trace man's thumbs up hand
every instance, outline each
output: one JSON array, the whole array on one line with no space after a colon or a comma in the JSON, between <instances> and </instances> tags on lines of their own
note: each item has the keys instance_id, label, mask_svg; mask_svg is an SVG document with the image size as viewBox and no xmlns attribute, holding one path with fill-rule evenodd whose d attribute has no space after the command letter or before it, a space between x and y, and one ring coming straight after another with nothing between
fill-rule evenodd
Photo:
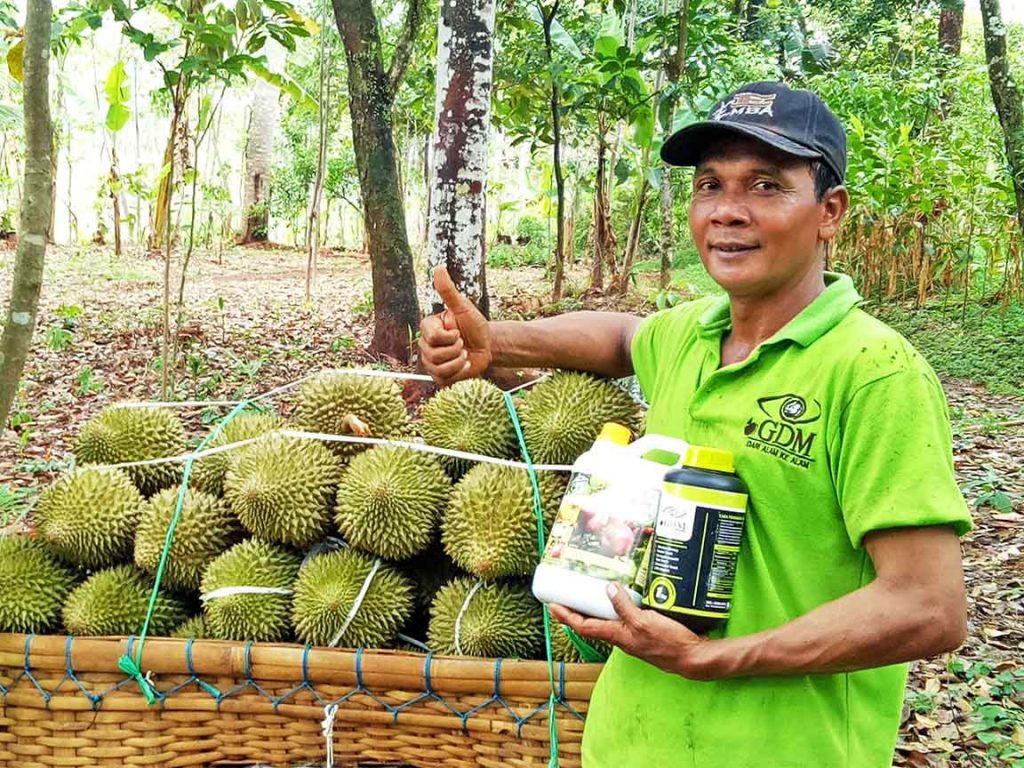
<instances>
[{"instance_id":1,"label":"man's thumbs up hand","mask_svg":"<svg viewBox=\"0 0 1024 768\"><path fill-rule=\"evenodd\" d=\"M480 375L491 363L492 359L490 328L486 319L469 299L459 292L444 266L438 266L433 273L434 286L445 306L445 310L441 314L428 316L421 320L419 345L425 369L438 384L445 385Z\"/></svg>"}]
</instances>

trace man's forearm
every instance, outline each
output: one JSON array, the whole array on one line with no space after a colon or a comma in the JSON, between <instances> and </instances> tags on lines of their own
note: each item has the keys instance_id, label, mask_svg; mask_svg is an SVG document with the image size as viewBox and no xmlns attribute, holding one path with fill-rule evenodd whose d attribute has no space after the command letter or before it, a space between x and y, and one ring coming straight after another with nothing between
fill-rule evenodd
<instances>
[{"instance_id":1,"label":"man's forearm","mask_svg":"<svg viewBox=\"0 0 1024 768\"><path fill-rule=\"evenodd\" d=\"M706 679L771 675L828 674L889 665L929 656L955 649L962 641L961 631L950 619L941 603L932 600L927 590L918 593L877 580L862 588L824 605L779 627L748 636L707 641L685 650L691 656L682 664L690 670L700 669L699 677Z\"/></svg>"},{"instance_id":2,"label":"man's forearm","mask_svg":"<svg viewBox=\"0 0 1024 768\"><path fill-rule=\"evenodd\" d=\"M501 367L553 367L587 371L605 376L618 377L630 375L633 371L629 347L634 333L640 322L640 317L623 313L601 312L576 312L532 321L495 321L490 323L493 365Z\"/></svg>"}]
</instances>

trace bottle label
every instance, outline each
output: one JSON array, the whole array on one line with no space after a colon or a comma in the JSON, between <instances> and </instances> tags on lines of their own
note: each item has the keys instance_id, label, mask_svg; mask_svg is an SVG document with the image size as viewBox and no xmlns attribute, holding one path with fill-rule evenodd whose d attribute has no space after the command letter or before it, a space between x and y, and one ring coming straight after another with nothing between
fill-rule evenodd
<instances>
[{"instance_id":1,"label":"bottle label","mask_svg":"<svg viewBox=\"0 0 1024 768\"><path fill-rule=\"evenodd\" d=\"M722 491L674 483L664 483L653 538L647 558L646 588L642 604L669 614L688 615L724 620L729 615L736 567L745 519L747 498L745 494Z\"/></svg>"},{"instance_id":2,"label":"bottle label","mask_svg":"<svg viewBox=\"0 0 1024 768\"><path fill-rule=\"evenodd\" d=\"M542 562L632 587L645 543L653 531L652 524L657 511L660 492L658 488L638 489L627 483L611 483L595 474L573 473L552 528Z\"/></svg>"}]
</instances>

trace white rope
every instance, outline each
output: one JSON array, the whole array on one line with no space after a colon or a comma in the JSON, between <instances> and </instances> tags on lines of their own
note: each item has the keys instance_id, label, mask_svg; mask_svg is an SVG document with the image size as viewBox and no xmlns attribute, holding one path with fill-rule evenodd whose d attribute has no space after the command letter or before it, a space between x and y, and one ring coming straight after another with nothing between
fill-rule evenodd
<instances>
[{"instance_id":1,"label":"white rope","mask_svg":"<svg viewBox=\"0 0 1024 768\"><path fill-rule=\"evenodd\" d=\"M389 445L444 456L486 463L490 463L517 469L527 469L527 464L523 462L433 446L423 443L407 441L286 429L277 429L260 436L192 453L175 456L105 465L92 465L110 468L124 468L186 462L190 456L196 460L211 455L242 447L270 435L322 441L374 445ZM573 469L571 465L551 464L534 464L533 468L538 471L569 472Z\"/></svg>"},{"instance_id":2,"label":"white rope","mask_svg":"<svg viewBox=\"0 0 1024 768\"><path fill-rule=\"evenodd\" d=\"M341 374L393 379L432 382L430 375L395 372L376 369L353 368L351 369L328 369L309 374L296 380L243 400L179 401L129 401L118 403L119 407L133 408L160 407L176 408L218 406L233 406L246 402L253 402L271 397L294 388L310 379L325 375ZM526 386L535 382L529 382L521 386Z\"/></svg>"},{"instance_id":3,"label":"white rope","mask_svg":"<svg viewBox=\"0 0 1024 768\"><path fill-rule=\"evenodd\" d=\"M464 655L461 648L461 623L472 599L476 593L484 584L483 580L479 580L474 585L467 595L456 618L454 630L454 642L456 654L460 656Z\"/></svg>"},{"instance_id":4,"label":"white rope","mask_svg":"<svg viewBox=\"0 0 1024 768\"><path fill-rule=\"evenodd\" d=\"M326 742L326 759L325 768L334 768L334 745L333 732L335 719L338 708L338 704L332 703L324 706L324 717L321 723L321 730Z\"/></svg>"},{"instance_id":5,"label":"white rope","mask_svg":"<svg viewBox=\"0 0 1024 768\"><path fill-rule=\"evenodd\" d=\"M211 600L232 596L244 594L268 594L291 595L293 590L286 588L259 586L230 586L216 589L201 595L200 599L204 604Z\"/></svg>"},{"instance_id":6,"label":"white rope","mask_svg":"<svg viewBox=\"0 0 1024 768\"><path fill-rule=\"evenodd\" d=\"M377 558L367 576L343 624L330 643L330 647L336 647L354 619L371 585L373 580L382 564L381 558Z\"/></svg>"}]
</instances>

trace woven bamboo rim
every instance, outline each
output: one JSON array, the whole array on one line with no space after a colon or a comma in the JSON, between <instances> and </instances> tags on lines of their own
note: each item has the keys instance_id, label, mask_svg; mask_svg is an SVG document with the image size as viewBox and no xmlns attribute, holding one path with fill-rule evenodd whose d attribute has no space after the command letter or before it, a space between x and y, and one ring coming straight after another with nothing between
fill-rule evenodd
<instances>
[{"instance_id":1,"label":"woven bamboo rim","mask_svg":"<svg viewBox=\"0 0 1024 768\"><path fill-rule=\"evenodd\" d=\"M338 702L333 742L338 765L396 763L420 768L547 765L549 757L547 703L549 690L547 662L426 656L396 651L310 648L294 645L148 638L139 664L159 690L170 695L151 707L116 664L129 649L129 638L78 638L0 634L0 765L22 768L49 766L133 765L174 766L262 762L283 766L324 759L325 740L321 730L325 703ZM560 766L579 768L583 721L600 664L556 664L556 684ZM221 697L201 688L197 679L215 688Z\"/></svg>"}]
</instances>

